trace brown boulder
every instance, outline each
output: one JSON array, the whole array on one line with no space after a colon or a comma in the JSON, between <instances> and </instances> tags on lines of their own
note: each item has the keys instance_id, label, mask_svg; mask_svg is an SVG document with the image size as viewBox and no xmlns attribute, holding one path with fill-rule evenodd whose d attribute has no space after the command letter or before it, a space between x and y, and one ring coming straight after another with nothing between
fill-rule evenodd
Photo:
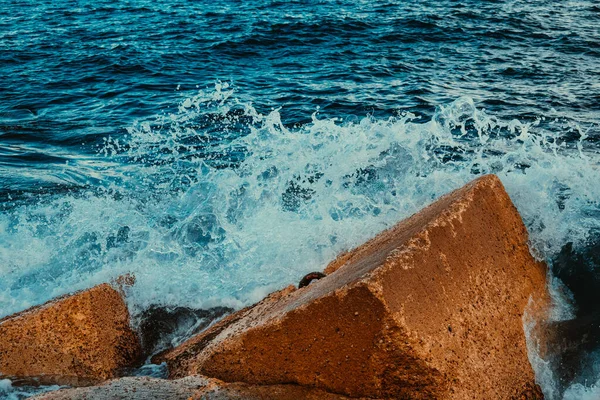
<instances>
[{"instance_id":1,"label":"brown boulder","mask_svg":"<svg viewBox=\"0 0 600 400\"><path fill-rule=\"evenodd\" d=\"M126 305L117 291L107 284L103 284L90 289L56 299L44 304L0 320L0 375L15 378L34 378L43 383L52 383L76 385L85 385L117 376L119 369L130 366L140 358L140 348L138 338L129 325L129 315Z\"/></svg>"},{"instance_id":2,"label":"brown boulder","mask_svg":"<svg viewBox=\"0 0 600 400\"><path fill-rule=\"evenodd\" d=\"M302 387L297 385L278 385L260 386L237 383L228 384L221 381L200 376L190 376L177 380L166 380L143 377L130 377L113 380L98 386L73 389L65 389L37 396L35 400L84 400L88 399L103 400L111 400L115 399L130 400L162 399L177 400L294 400L302 399L311 400L351 400L346 397L326 392L318 389Z\"/></svg>"},{"instance_id":3,"label":"brown boulder","mask_svg":"<svg viewBox=\"0 0 600 400\"><path fill-rule=\"evenodd\" d=\"M160 358L167 361L172 379L199 373L229 382L241 381L253 384L296 383L350 396L425 399L486 399L535 398L531 393L539 393L527 355L522 316L530 298L545 307L547 299L545 288L546 264L534 260L529 251L527 230L497 176L488 175L478 179L450 194L354 250L345 254L326 269L331 274L298 291L289 288L229 317ZM544 308L533 308L539 318Z\"/></svg>"}]
</instances>

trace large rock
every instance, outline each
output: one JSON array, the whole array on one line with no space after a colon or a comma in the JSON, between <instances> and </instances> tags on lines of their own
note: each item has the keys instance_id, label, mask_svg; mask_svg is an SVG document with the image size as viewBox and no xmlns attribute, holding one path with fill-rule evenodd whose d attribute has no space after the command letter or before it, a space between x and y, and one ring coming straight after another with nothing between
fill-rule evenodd
<instances>
[{"instance_id":1,"label":"large rock","mask_svg":"<svg viewBox=\"0 0 600 400\"><path fill-rule=\"evenodd\" d=\"M127 400L166 399L173 400L297 400L301 399L312 400L351 400L346 397L326 392L318 389L302 387L297 385L280 385L258 386L239 383L228 384L221 381L200 376L191 376L177 380L166 380L143 377L130 377L113 380L99 386L73 389L66 389L37 396L35 400L112 400L116 399Z\"/></svg>"},{"instance_id":2,"label":"large rock","mask_svg":"<svg viewBox=\"0 0 600 400\"><path fill-rule=\"evenodd\" d=\"M172 378L201 374L232 382L240 381L255 384L297 383L351 396L423 399L488 399L537 398L541 396L527 354L522 316L526 306L530 315L541 319L547 299L545 288L546 265L530 256L526 228L497 176L485 176L452 193L335 261L327 269L330 275L298 290L288 289L274 294L255 306L232 315L161 357L168 363Z\"/></svg>"},{"instance_id":3,"label":"large rock","mask_svg":"<svg viewBox=\"0 0 600 400\"><path fill-rule=\"evenodd\" d=\"M0 375L16 378L34 378L44 383L52 383L76 385L84 385L115 377L120 369L134 364L140 358L140 347L138 338L129 325L129 314L126 306L119 293L106 283L87 290L63 297L0 320Z\"/></svg>"}]
</instances>

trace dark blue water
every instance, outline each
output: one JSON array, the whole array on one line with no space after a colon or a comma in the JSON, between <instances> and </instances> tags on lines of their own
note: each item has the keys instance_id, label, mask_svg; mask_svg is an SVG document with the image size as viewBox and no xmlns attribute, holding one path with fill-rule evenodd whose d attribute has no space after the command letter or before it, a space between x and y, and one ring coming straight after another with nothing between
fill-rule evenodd
<instances>
[{"instance_id":1,"label":"dark blue water","mask_svg":"<svg viewBox=\"0 0 600 400\"><path fill-rule=\"evenodd\" d=\"M600 6L592 2L531 2L505 1L436 2L436 6L415 2L270 2L153 2L149 1L41 2L3 0L0 17L0 130L2 137L3 192L45 186L84 184L91 176L85 167L56 171L72 156L94 157L96 145L108 135L119 135L135 120L173 109L183 94L212 85L216 79L234 82L238 98L251 101L260 111L282 106L285 124L306 123L317 106L324 117L361 118L368 114L384 118L403 110L431 116L437 106L467 95L496 116L529 120L540 116L564 118L582 124L598 136L600 92L597 79L600 74Z\"/></svg>"},{"instance_id":2,"label":"dark blue water","mask_svg":"<svg viewBox=\"0 0 600 400\"><path fill-rule=\"evenodd\" d=\"M483 173L498 173L523 216L532 235L532 248L541 257L551 261L568 241L583 249L600 229L600 6L592 1L439 1L434 4L411 1L208 1L0 1L0 318L74 289L84 288L130 271L139 281L128 302L134 315L150 304L241 307L325 264L336 255L416 211L436 197ZM570 388L565 397L597 396L592 383ZM542 381L549 397L557 391L551 378ZM568 306L554 318L569 318Z\"/></svg>"}]
</instances>

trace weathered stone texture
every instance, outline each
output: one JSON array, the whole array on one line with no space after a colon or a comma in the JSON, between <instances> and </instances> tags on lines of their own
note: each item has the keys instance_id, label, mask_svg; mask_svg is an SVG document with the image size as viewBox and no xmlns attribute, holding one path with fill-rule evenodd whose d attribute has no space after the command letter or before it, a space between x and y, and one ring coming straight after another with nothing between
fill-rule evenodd
<instances>
[{"instance_id":1,"label":"weathered stone texture","mask_svg":"<svg viewBox=\"0 0 600 400\"><path fill-rule=\"evenodd\" d=\"M140 358L139 340L129 325L129 314L126 306L119 293L106 283L93 288L60 298L0 320L0 375L21 378L32 377L43 383L52 383L82 385L93 383L117 376L119 369L130 366Z\"/></svg>"},{"instance_id":2,"label":"weathered stone texture","mask_svg":"<svg viewBox=\"0 0 600 400\"><path fill-rule=\"evenodd\" d=\"M190 376L177 380L166 380L143 377L130 377L113 380L99 386L73 389L66 389L38 396L33 399L40 400L112 400L116 399L125 400L167 399L172 400L297 400L301 399L310 400L350 400L346 397L329 393L318 389L302 387L295 385L281 385L259 386L238 383L228 384L221 381L200 376Z\"/></svg>"}]
</instances>

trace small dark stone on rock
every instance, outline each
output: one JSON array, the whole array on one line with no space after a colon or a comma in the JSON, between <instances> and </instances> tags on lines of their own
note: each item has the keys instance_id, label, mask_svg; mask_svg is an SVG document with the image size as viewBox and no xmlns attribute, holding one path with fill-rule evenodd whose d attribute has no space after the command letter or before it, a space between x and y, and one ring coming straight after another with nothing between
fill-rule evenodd
<instances>
[{"instance_id":1,"label":"small dark stone on rock","mask_svg":"<svg viewBox=\"0 0 600 400\"><path fill-rule=\"evenodd\" d=\"M300 288L302 288L308 286L313 280L317 280L327 276L326 275L320 272L311 272L303 277L300 282L298 286Z\"/></svg>"}]
</instances>

